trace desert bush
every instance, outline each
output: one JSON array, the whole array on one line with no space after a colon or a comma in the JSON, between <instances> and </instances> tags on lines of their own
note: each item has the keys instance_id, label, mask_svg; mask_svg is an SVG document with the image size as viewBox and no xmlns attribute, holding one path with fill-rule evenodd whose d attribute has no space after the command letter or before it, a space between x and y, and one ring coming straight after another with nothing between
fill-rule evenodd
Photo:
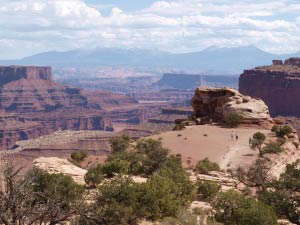
<instances>
[{"instance_id":1,"label":"desert bush","mask_svg":"<svg viewBox=\"0 0 300 225\"><path fill-rule=\"evenodd\" d=\"M218 222L222 222L225 225L277 225L277 218L275 213L271 206L266 205L266 204L251 197L245 196L235 191L231 190L227 192L220 192L217 197L213 203L213 207L216 213L215 216Z\"/></svg>"},{"instance_id":2,"label":"desert bush","mask_svg":"<svg viewBox=\"0 0 300 225\"><path fill-rule=\"evenodd\" d=\"M243 116L236 112L232 112L230 113L229 113L224 117L224 121L227 125L231 127L235 127L242 123L244 118L243 117Z\"/></svg>"},{"instance_id":3,"label":"desert bush","mask_svg":"<svg viewBox=\"0 0 300 225\"><path fill-rule=\"evenodd\" d=\"M277 137L284 138L285 135L290 135L288 134L292 133L293 130L291 126L287 125L282 126L274 125L272 129L272 133L273 131Z\"/></svg>"},{"instance_id":4,"label":"desert bush","mask_svg":"<svg viewBox=\"0 0 300 225\"><path fill-rule=\"evenodd\" d=\"M198 161L195 167L195 171L201 174L208 174L209 171L220 171L220 168L218 164L214 162L212 162L207 158L204 159L199 161Z\"/></svg>"},{"instance_id":5,"label":"desert bush","mask_svg":"<svg viewBox=\"0 0 300 225\"><path fill-rule=\"evenodd\" d=\"M197 185L198 190L198 194L201 194L203 198L205 201L209 201L213 200L221 189L221 187L218 183L211 181L206 181L202 180L204 181L198 181L196 187Z\"/></svg>"},{"instance_id":6,"label":"desert bush","mask_svg":"<svg viewBox=\"0 0 300 225\"><path fill-rule=\"evenodd\" d=\"M110 144L113 152L120 152L124 151L129 147L131 140L131 138L127 135L123 135L119 137L114 137L110 139Z\"/></svg>"},{"instance_id":7,"label":"desert bush","mask_svg":"<svg viewBox=\"0 0 300 225\"><path fill-rule=\"evenodd\" d=\"M88 152L84 150L79 150L81 151L76 151L71 154L71 158L73 162L77 165L81 163L84 159L88 157Z\"/></svg>"},{"instance_id":8,"label":"desert bush","mask_svg":"<svg viewBox=\"0 0 300 225\"><path fill-rule=\"evenodd\" d=\"M260 195L260 200L264 201L267 204L271 205L281 217L285 217L295 224L299 224L300 218L300 210L299 212L300 204L299 197L298 193L300 193L300 168L299 170L300 163L299 159L295 163L287 165L285 172L281 174L279 180L274 180L270 183L270 187L264 192Z\"/></svg>"},{"instance_id":9,"label":"desert bush","mask_svg":"<svg viewBox=\"0 0 300 225\"><path fill-rule=\"evenodd\" d=\"M128 174L130 165L130 162L124 160L118 159L113 159L115 160L110 160L106 162L102 165L102 172L107 178L111 178L118 174Z\"/></svg>"},{"instance_id":10,"label":"desert bush","mask_svg":"<svg viewBox=\"0 0 300 225\"><path fill-rule=\"evenodd\" d=\"M16 169L10 164L5 166L3 173L3 180L5 187L4 189L0 188L0 224L10 225L11 224L25 225L30 224L58 224L71 218L76 212L77 214L82 201L83 187L75 183L72 178L61 174L50 174L36 169L31 171L27 176L20 177L20 169Z\"/></svg>"},{"instance_id":11,"label":"desert bush","mask_svg":"<svg viewBox=\"0 0 300 225\"><path fill-rule=\"evenodd\" d=\"M271 142L269 143L263 148L261 153L262 155L266 154L273 153L277 154L282 152L283 151L285 150L281 147L280 143L276 142Z\"/></svg>"},{"instance_id":12,"label":"desert bush","mask_svg":"<svg viewBox=\"0 0 300 225\"><path fill-rule=\"evenodd\" d=\"M91 187L95 187L103 181L104 177L102 169L102 165L100 164L96 165L98 166L89 169L84 178L85 178L85 182Z\"/></svg>"},{"instance_id":13,"label":"desert bush","mask_svg":"<svg viewBox=\"0 0 300 225\"><path fill-rule=\"evenodd\" d=\"M251 142L251 148L254 149L258 149L261 154L262 148L262 146L266 138L265 134L261 133L262 132L258 132L254 134L253 137L252 141Z\"/></svg>"}]
</instances>

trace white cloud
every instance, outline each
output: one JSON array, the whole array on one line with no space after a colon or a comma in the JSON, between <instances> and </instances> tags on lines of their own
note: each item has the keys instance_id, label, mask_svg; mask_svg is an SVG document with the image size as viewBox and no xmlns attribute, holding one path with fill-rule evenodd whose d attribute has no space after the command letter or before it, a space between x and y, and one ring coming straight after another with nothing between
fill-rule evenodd
<instances>
[{"instance_id":1,"label":"white cloud","mask_svg":"<svg viewBox=\"0 0 300 225\"><path fill-rule=\"evenodd\" d=\"M212 45L225 46L231 46L252 44L274 52L291 52L300 50L299 40L300 34L300 19L299 14L300 4L293 0L259 0L255 1L245 0L238 1L230 0L180 0L156 1L147 8L132 12L125 11L121 8L113 7L110 14L105 16L100 12L110 6L98 7L88 4L83 0L0 0L0 58L17 57L28 55L41 51L52 50L65 50L77 47L92 47L90 46L157 48L169 51L196 51Z\"/></svg>"}]
</instances>

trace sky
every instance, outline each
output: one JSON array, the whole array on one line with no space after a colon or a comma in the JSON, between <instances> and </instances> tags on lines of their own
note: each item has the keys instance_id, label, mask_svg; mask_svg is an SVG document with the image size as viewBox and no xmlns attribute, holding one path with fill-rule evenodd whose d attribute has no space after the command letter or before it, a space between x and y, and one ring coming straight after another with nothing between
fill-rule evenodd
<instances>
[{"instance_id":1,"label":"sky","mask_svg":"<svg viewBox=\"0 0 300 225\"><path fill-rule=\"evenodd\" d=\"M65 51L78 48L88 49L105 47L150 49L173 52L196 52L211 46L224 47L233 47L253 45L271 53L291 53L300 51L300 0L177 0L165 0L161 1L155 0L0 0L0 59L11 59L20 58L42 52L49 51Z\"/></svg>"}]
</instances>

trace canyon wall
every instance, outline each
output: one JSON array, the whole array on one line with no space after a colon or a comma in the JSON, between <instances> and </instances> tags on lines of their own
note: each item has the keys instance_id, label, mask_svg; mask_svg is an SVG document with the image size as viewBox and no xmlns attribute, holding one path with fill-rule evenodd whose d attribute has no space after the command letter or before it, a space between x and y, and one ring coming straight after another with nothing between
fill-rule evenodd
<instances>
[{"instance_id":1,"label":"canyon wall","mask_svg":"<svg viewBox=\"0 0 300 225\"><path fill-rule=\"evenodd\" d=\"M291 58L284 61L284 62L276 60L273 61L273 65L267 66L257 67L254 69L249 70L245 70L243 74L241 74L239 81L239 89L242 94L249 95L255 98L259 98L265 101L265 102L269 107L270 113L273 117L278 115L289 116L300 116L300 102L299 98L300 92L300 58Z\"/></svg>"},{"instance_id":2,"label":"canyon wall","mask_svg":"<svg viewBox=\"0 0 300 225\"><path fill-rule=\"evenodd\" d=\"M0 67L0 149L4 150L13 147L16 141L34 138L59 130L100 130L113 131L113 125L112 121L107 110L117 109L121 107L138 104L135 99L122 95L98 92L87 92L79 89L58 84L52 78L51 67L36 67L10 66L8 67ZM127 117L131 110L128 110L126 114L122 112L119 116ZM133 115L137 117L140 115Z\"/></svg>"}]
</instances>

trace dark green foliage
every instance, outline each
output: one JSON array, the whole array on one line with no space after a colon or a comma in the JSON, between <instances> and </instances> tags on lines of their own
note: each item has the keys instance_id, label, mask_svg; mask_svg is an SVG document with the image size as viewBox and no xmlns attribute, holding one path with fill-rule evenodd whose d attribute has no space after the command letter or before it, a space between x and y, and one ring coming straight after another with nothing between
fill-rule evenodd
<instances>
[{"instance_id":1,"label":"dark green foliage","mask_svg":"<svg viewBox=\"0 0 300 225\"><path fill-rule=\"evenodd\" d=\"M141 209L139 201L142 195L142 185L134 183L130 178L122 177L118 177L111 180L100 186L100 193L97 199L96 205L97 209L97 215L98 221L102 221L97 224L118 225L134 224L139 217L141 217L140 212Z\"/></svg>"},{"instance_id":2,"label":"dark green foliage","mask_svg":"<svg viewBox=\"0 0 300 225\"><path fill-rule=\"evenodd\" d=\"M71 158L75 164L77 164L81 163L84 159L88 157L88 152L83 150L79 150L81 151L76 151L71 154Z\"/></svg>"},{"instance_id":3,"label":"dark green foliage","mask_svg":"<svg viewBox=\"0 0 300 225\"><path fill-rule=\"evenodd\" d=\"M200 194L201 195L204 201L209 201L213 200L221 189L221 187L218 183L211 181L199 181L197 182L198 194Z\"/></svg>"},{"instance_id":4,"label":"dark green foliage","mask_svg":"<svg viewBox=\"0 0 300 225\"><path fill-rule=\"evenodd\" d=\"M195 167L195 171L201 174L208 174L209 171L220 171L220 168L218 164L214 162L212 162L206 158L205 159L198 161L198 162Z\"/></svg>"},{"instance_id":5,"label":"dark green foliage","mask_svg":"<svg viewBox=\"0 0 300 225\"><path fill-rule=\"evenodd\" d=\"M43 193L42 197L46 201L50 200L55 201L64 202L66 206L78 199L78 197L82 196L84 189L83 187L74 182L72 178L68 176L61 174L52 174L46 173L39 171L33 171L34 175L29 179L33 179L33 188L34 192Z\"/></svg>"},{"instance_id":6,"label":"dark green foliage","mask_svg":"<svg viewBox=\"0 0 300 225\"><path fill-rule=\"evenodd\" d=\"M138 142L137 147L137 152L142 155L143 155L142 160L143 171L146 175L150 175L158 169L159 169L162 164L168 159L169 150L162 147L162 146L161 142L151 139L145 139L147 140L142 140Z\"/></svg>"},{"instance_id":7,"label":"dark green foliage","mask_svg":"<svg viewBox=\"0 0 300 225\"><path fill-rule=\"evenodd\" d=\"M91 187L95 187L103 181L104 177L102 170L102 164L101 166L100 164L95 167L89 169L85 176L85 182Z\"/></svg>"},{"instance_id":8,"label":"dark green foliage","mask_svg":"<svg viewBox=\"0 0 300 225\"><path fill-rule=\"evenodd\" d=\"M288 134L292 133L293 130L291 126L287 125L282 126L274 125L272 129L272 133L273 132L275 133L277 137L281 137L282 138L286 135L290 135Z\"/></svg>"},{"instance_id":9,"label":"dark green foliage","mask_svg":"<svg viewBox=\"0 0 300 225\"><path fill-rule=\"evenodd\" d=\"M128 135L123 135L119 137L114 137L110 139L110 144L113 152L120 152L124 151L129 147L131 139L130 138Z\"/></svg>"},{"instance_id":10,"label":"dark green foliage","mask_svg":"<svg viewBox=\"0 0 300 225\"><path fill-rule=\"evenodd\" d=\"M242 123L244 118L243 117L243 116L238 113L234 112L230 112L232 113L229 113L225 116L224 121L227 125L231 127L235 127Z\"/></svg>"},{"instance_id":11,"label":"dark green foliage","mask_svg":"<svg viewBox=\"0 0 300 225\"><path fill-rule=\"evenodd\" d=\"M142 154L135 151L123 151L125 152L114 153L109 156L108 157L107 161L110 162L110 161L119 160L125 161L129 163L128 172L128 174L134 175L138 175L143 173L143 169L142 164L143 155Z\"/></svg>"},{"instance_id":12,"label":"dark green foliage","mask_svg":"<svg viewBox=\"0 0 300 225\"><path fill-rule=\"evenodd\" d=\"M11 224L25 225L30 224L47 224L51 225L58 224L71 218L75 214L79 212L80 203L82 203L83 187L75 183L72 178L61 174L50 174L36 169L30 172L27 176L20 178L19 173L20 170L16 170L11 166L4 169L4 182L6 185L6 189L0 189L0 224L10 225Z\"/></svg>"},{"instance_id":13,"label":"dark green foliage","mask_svg":"<svg viewBox=\"0 0 300 225\"><path fill-rule=\"evenodd\" d=\"M168 160L159 171L150 177L148 181L145 185L145 193L141 201L144 208L146 218L153 220L169 216L174 217L177 211L182 207L187 206L187 204L195 199L195 187L189 179L188 175L181 165L181 161L177 158L173 157Z\"/></svg>"},{"instance_id":14,"label":"dark green foliage","mask_svg":"<svg viewBox=\"0 0 300 225\"><path fill-rule=\"evenodd\" d=\"M261 202L254 199L255 198L245 196L234 191L230 189L230 191L224 193L220 192L213 204L213 208L215 209L216 213L215 218L216 216L217 221L224 223L224 225L277 225L277 218L275 213L271 207Z\"/></svg>"},{"instance_id":15,"label":"dark green foliage","mask_svg":"<svg viewBox=\"0 0 300 225\"><path fill-rule=\"evenodd\" d=\"M280 176L279 180L270 183L270 188L264 192L260 195L260 199L269 204L273 206L276 210L278 214L287 217L291 221L296 224L300 224L300 210L299 212L300 204L300 199L299 195L300 191L300 168L299 170L300 161L299 160L294 163L286 165L286 171Z\"/></svg>"},{"instance_id":16,"label":"dark green foliage","mask_svg":"<svg viewBox=\"0 0 300 225\"><path fill-rule=\"evenodd\" d=\"M265 191L271 181L271 177L270 172L271 168L270 164L270 160L266 158L260 158L255 161L255 162L248 170L240 167L237 169L234 175L239 181L243 183L248 187L254 187L258 188L259 191Z\"/></svg>"},{"instance_id":17,"label":"dark green foliage","mask_svg":"<svg viewBox=\"0 0 300 225\"><path fill-rule=\"evenodd\" d=\"M265 134L261 133L262 132L258 132L254 134L253 137L252 141L251 142L251 147L252 149L256 149L257 148L261 154L262 148L262 146L266 138Z\"/></svg>"},{"instance_id":18,"label":"dark green foliage","mask_svg":"<svg viewBox=\"0 0 300 225\"><path fill-rule=\"evenodd\" d=\"M117 174L128 174L130 163L130 162L124 160L118 159L113 159L115 160L110 160L106 162L102 165L102 172L107 178L111 178Z\"/></svg>"},{"instance_id":19,"label":"dark green foliage","mask_svg":"<svg viewBox=\"0 0 300 225\"><path fill-rule=\"evenodd\" d=\"M262 150L261 155L267 154L270 153L275 153L275 154L283 152L285 150L281 147L280 143L274 142L270 142L272 143L268 143Z\"/></svg>"}]
</instances>

